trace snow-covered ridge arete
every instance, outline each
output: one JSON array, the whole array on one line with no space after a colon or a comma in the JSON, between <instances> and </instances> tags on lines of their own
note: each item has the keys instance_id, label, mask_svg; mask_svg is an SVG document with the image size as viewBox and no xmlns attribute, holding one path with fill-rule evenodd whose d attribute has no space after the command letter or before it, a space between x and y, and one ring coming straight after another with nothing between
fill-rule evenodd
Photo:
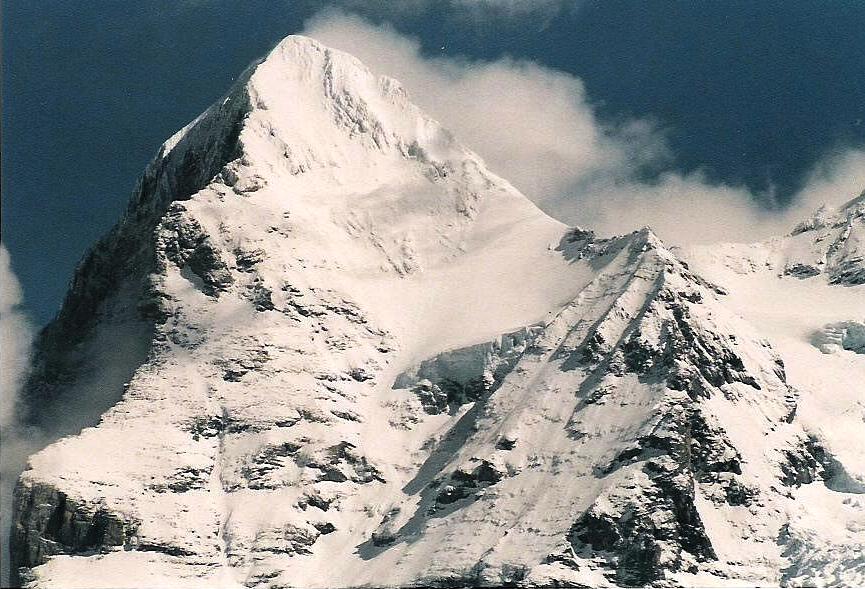
<instances>
[{"instance_id":1,"label":"snow-covered ridge arete","mask_svg":"<svg viewBox=\"0 0 865 589\"><path fill-rule=\"evenodd\" d=\"M13 554L20 576L34 587L111 586L332 587L438 585L605 585L815 582L861 582L864 573L854 557L862 541L862 471L849 467L822 435L801 422L797 405L809 392L789 385L784 361L758 331L725 307L723 290L693 273L647 229L607 240L552 220L412 104L397 82L375 76L354 58L302 37L289 37L245 73L228 95L166 143L146 171L123 220L82 261L59 317L41 336L29 389L32 421L64 419L69 431L92 425L34 455L17 488ZM803 500L828 506L846 518L811 520L803 515Z\"/></svg>"}]
</instances>

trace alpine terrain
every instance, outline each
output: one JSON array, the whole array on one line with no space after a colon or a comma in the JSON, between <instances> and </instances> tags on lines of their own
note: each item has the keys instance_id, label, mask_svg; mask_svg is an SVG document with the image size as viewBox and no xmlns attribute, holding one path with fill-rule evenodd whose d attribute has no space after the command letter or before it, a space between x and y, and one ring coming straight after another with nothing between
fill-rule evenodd
<instances>
[{"instance_id":1,"label":"alpine terrain","mask_svg":"<svg viewBox=\"0 0 865 589\"><path fill-rule=\"evenodd\" d=\"M836 211L822 210L783 237L756 245L724 245L672 252L648 228L608 238L552 220L411 102L397 81L374 75L355 58L294 35L245 72L226 96L166 142L146 170L122 220L80 263L60 314L41 334L27 391L28 421L65 427L69 434L32 457L16 488L11 557L20 581L34 587L283 587L316 588L441 586L852 585L865 583L865 448L865 196Z\"/></svg>"}]
</instances>

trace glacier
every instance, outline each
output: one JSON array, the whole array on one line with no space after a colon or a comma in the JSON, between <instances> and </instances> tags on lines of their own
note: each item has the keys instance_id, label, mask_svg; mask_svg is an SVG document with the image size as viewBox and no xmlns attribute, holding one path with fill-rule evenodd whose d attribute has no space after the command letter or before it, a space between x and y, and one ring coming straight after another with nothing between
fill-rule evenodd
<instances>
[{"instance_id":1,"label":"glacier","mask_svg":"<svg viewBox=\"0 0 865 589\"><path fill-rule=\"evenodd\" d=\"M835 211L821 210L785 235L759 244L718 244L682 250L666 246L648 227L614 237L564 225L545 214L412 102L397 80L374 75L354 57L293 35L244 72L228 94L165 143L145 171L123 217L80 263L58 317L41 333L26 394L29 423L47 423L67 434L32 457L16 488L11 552L17 576L29 587L323 587L855 585L865 583L865 453L857 443L865 423L865 372L860 329L865 317L865 195Z\"/></svg>"}]
</instances>

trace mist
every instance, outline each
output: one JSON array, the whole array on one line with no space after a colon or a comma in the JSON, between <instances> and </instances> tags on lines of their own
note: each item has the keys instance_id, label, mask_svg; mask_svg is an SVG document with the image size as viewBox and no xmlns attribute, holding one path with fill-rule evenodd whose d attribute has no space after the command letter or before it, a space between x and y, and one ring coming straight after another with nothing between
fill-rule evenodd
<instances>
[{"instance_id":1,"label":"mist","mask_svg":"<svg viewBox=\"0 0 865 589\"><path fill-rule=\"evenodd\" d=\"M675 158L665 138L664 129L654 120L634 119L611 126L600 121L580 78L524 60L471 61L463 58L422 56L419 41L401 34L388 25L376 25L356 15L327 9L308 21L304 33L327 45L352 53L376 73L394 77L402 83L414 101L484 159L491 170L506 178L547 213L570 225L588 226L603 234L627 232L648 225L672 246L725 241L750 242L789 232L796 223L821 205L838 206L858 195L865 186L865 151L840 148L824 155L788 207L778 205L771 194L755 194L743 186L712 183L701 170L686 175L674 170Z\"/></svg>"},{"instance_id":2,"label":"mist","mask_svg":"<svg viewBox=\"0 0 865 589\"><path fill-rule=\"evenodd\" d=\"M16 416L21 387L28 370L33 333L33 329L22 308L22 293L19 282L12 269L11 258L5 246L0 243L0 348L2 352L0 356L0 552L0 585L9 586L10 577L9 537L13 504L12 496L16 480L26 464L27 457L42 446L42 437L38 431L21 427Z\"/></svg>"}]
</instances>

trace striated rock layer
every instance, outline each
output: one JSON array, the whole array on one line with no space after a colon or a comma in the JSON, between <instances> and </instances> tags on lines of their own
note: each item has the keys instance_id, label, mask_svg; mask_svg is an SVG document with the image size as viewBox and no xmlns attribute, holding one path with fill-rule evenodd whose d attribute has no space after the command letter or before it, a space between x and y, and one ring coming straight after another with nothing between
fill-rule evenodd
<instances>
[{"instance_id":1,"label":"striated rock layer","mask_svg":"<svg viewBox=\"0 0 865 589\"><path fill-rule=\"evenodd\" d=\"M31 421L61 423L72 434L33 456L17 487L12 556L22 580L34 587L242 587L697 585L732 583L864 582L862 563L851 556L863 541L863 473L797 413L808 391L791 386L783 360L767 339L726 305L726 290L697 276L647 229L604 240L552 220L412 104L396 81L375 76L354 58L301 37L289 37L245 73L228 95L168 141L147 169L122 221L81 262L59 318L42 333L28 393ZM825 262L830 281L861 294L856 267L859 216L822 225L847 235ZM805 501L829 505L844 517L816 524L801 513Z\"/></svg>"}]
</instances>

